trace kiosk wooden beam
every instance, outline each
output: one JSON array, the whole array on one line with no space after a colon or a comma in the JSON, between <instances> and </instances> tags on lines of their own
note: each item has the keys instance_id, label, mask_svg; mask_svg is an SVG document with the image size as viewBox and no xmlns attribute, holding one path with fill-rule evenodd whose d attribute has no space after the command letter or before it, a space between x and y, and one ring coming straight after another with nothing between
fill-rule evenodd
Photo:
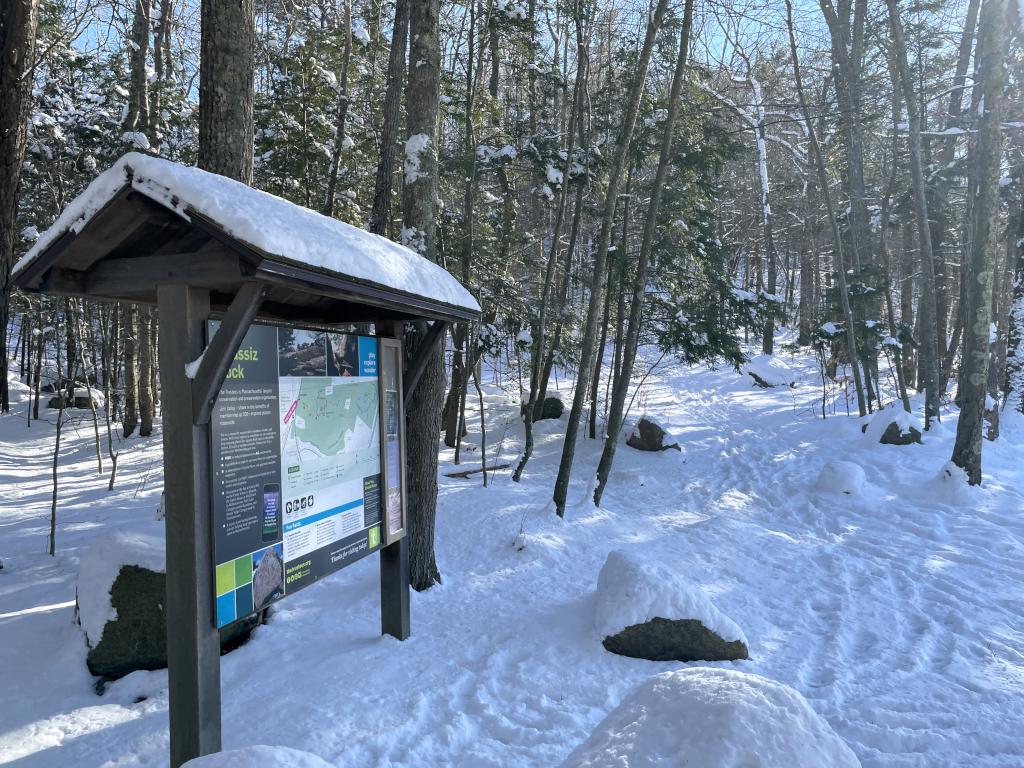
<instances>
[{"instance_id":1,"label":"kiosk wooden beam","mask_svg":"<svg viewBox=\"0 0 1024 768\"><path fill-rule=\"evenodd\" d=\"M159 355L163 420L164 467L173 469L165 472L166 598L170 739L170 766L175 768L195 757L221 750L220 662L220 643L214 615L210 493L209 424L192 424L192 384L184 367L203 353L206 322L209 315L209 290L183 285L171 284L158 286L159 326Z\"/></svg>"}]
</instances>

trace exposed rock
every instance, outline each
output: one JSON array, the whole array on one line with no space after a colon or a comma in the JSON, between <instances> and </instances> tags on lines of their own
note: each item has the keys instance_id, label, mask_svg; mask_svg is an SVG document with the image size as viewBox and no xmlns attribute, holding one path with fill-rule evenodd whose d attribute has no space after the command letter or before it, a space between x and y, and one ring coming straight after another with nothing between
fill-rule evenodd
<instances>
[{"instance_id":1,"label":"exposed rock","mask_svg":"<svg viewBox=\"0 0 1024 768\"><path fill-rule=\"evenodd\" d=\"M560 398L552 396L548 396L544 398L540 411L540 414L537 420L556 419L560 418L564 412L565 408L564 404Z\"/></svg>"},{"instance_id":2,"label":"exposed rock","mask_svg":"<svg viewBox=\"0 0 1024 768\"><path fill-rule=\"evenodd\" d=\"M742 641L727 641L695 619L667 619L656 617L642 624L632 625L615 635L603 639L602 643L607 650L620 655L656 661L700 661L741 660L749 658L748 649Z\"/></svg>"},{"instance_id":3,"label":"exposed rock","mask_svg":"<svg viewBox=\"0 0 1024 768\"><path fill-rule=\"evenodd\" d=\"M167 667L165 595L166 574L134 565L123 565L110 589L110 604L116 612L116 618L105 623L99 642L88 651L86 660L90 673L106 680L115 680L137 670L161 669ZM254 616L221 630L221 652L232 650L246 641L259 620Z\"/></svg>"},{"instance_id":4,"label":"exposed rock","mask_svg":"<svg viewBox=\"0 0 1024 768\"><path fill-rule=\"evenodd\" d=\"M598 578L595 614L595 626L606 650L622 655L658 661L735 660L748 658L746 639L738 626L714 606L699 587L684 580L680 575L663 564L632 553L617 550L610 552Z\"/></svg>"},{"instance_id":5,"label":"exposed rock","mask_svg":"<svg viewBox=\"0 0 1024 768\"><path fill-rule=\"evenodd\" d=\"M757 386L764 388L770 388L778 386L796 387L796 375L783 360L772 355L759 355L751 359L743 366L743 370L751 376Z\"/></svg>"},{"instance_id":6,"label":"exposed rock","mask_svg":"<svg viewBox=\"0 0 1024 768\"><path fill-rule=\"evenodd\" d=\"M655 452L670 449L674 449L681 452L681 448L678 443L657 421L645 414L640 418L627 440L627 445L641 451Z\"/></svg>"},{"instance_id":7,"label":"exposed rock","mask_svg":"<svg viewBox=\"0 0 1024 768\"><path fill-rule=\"evenodd\" d=\"M48 409L72 408L85 409L102 408L105 402L102 392L95 389L79 386L74 389L73 396L69 396L67 391L63 391L50 398L47 403Z\"/></svg>"},{"instance_id":8,"label":"exposed rock","mask_svg":"<svg viewBox=\"0 0 1024 768\"><path fill-rule=\"evenodd\" d=\"M921 442L923 429L919 420L911 413L905 410L898 404L893 404L875 413L863 428L866 437L870 442L894 445L908 445Z\"/></svg>"}]
</instances>

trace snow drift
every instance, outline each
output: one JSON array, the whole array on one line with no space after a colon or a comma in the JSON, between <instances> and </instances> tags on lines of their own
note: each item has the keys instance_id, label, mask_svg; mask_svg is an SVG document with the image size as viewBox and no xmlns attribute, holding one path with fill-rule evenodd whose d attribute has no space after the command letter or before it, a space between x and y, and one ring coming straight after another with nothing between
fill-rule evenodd
<instances>
[{"instance_id":1,"label":"snow drift","mask_svg":"<svg viewBox=\"0 0 1024 768\"><path fill-rule=\"evenodd\" d=\"M287 747L259 745L225 751L193 759L184 764L183 768L331 768L330 764L319 757L310 753Z\"/></svg>"},{"instance_id":2,"label":"snow drift","mask_svg":"<svg viewBox=\"0 0 1024 768\"><path fill-rule=\"evenodd\" d=\"M568 757L561 768L649 768L689 765L712 768L859 768L860 763L852 751L796 690L764 677L726 669L695 667L658 674L639 686L595 728L587 740Z\"/></svg>"}]
</instances>

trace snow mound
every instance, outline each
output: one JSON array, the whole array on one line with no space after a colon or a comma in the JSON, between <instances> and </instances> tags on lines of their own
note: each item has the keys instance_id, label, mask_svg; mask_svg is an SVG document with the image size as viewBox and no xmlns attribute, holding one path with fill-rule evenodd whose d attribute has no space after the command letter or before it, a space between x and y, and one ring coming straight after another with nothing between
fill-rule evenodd
<instances>
[{"instance_id":1,"label":"snow mound","mask_svg":"<svg viewBox=\"0 0 1024 768\"><path fill-rule=\"evenodd\" d=\"M656 617L671 620L691 619L696 620L728 642L739 641L747 646L747 641L742 631L733 621L718 610L697 586L686 583L678 574L661 563L647 560L621 550L610 552L598 578L596 597L595 626L601 639L616 635L628 627L647 622Z\"/></svg>"},{"instance_id":2,"label":"snow mound","mask_svg":"<svg viewBox=\"0 0 1024 768\"><path fill-rule=\"evenodd\" d=\"M331 768L330 764L314 754L282 746L268 746L259 745L225 751L193 759L184 764L183 768Z\"/></svg>"},{"instance_id":3,"label":"snow mound","mask_svg":"<svg viewBox=\"0 0 1024 768\"><path fill-rule=\"evenodd\" d=\"M638 687L600 723L587 740L568 757L561 768L648 768L689 765L715 768L860 768L859 759L797 691L780 683L757 675L719 668L693 667L656 675Z\"/></svg>"},{"instance_id":4,"label":"snow mound","mask_svg":"<svg viewBox=\"0 0 1024 768\"><path fill-rule=\"evenodd\" d=\"M863 493L866 482L865 473L860 466L852 462L837 460L826 463L822 468L815 486L821 490L849 495L858 496Z\"/></svg>"},{"instance_id":5,"label":"snow mound","mask_svg":"<svg viewBox=\"0 0 1024 768\"><path fill-rule=\"evenodd\" d=\"M902 436L907 436L911 434L912 429L916 429L919 433L923 433L923 426L914 414L904 410L901 404L892 404L872 415L864 434L869 443L879 443L890 424L896 423Z\"/></svg>"},{"instance_id":6,"label":"snow mound","mask_svg":"<svg viewBox=\"0 0 1024 768\"><path fill-rule=\"evenodd\" d=\"M164 539L143 533L116 532L109 535L97 537L80 560L77 579L77 596L79 620L91 647L96 647L100 641L106 624L117 618L115 609L111 605L110 590L122 567L126 565L133 565L159 572L165 572L166 567Z\"/></svg>"},{"instance_id":7,"label":"snow mound","mask_svg":"<svg viewBox=\"0 0 1024 768\"><path fill-rule=\"evenodd\" d=\"M759 355L750 359L743 367L744 372L761 380L770 387L779 386L795 386L797 379L795 372L781 359L772 355Z\"/></svg>"},{"instance_id":8,"label":"snow mound","mask_svg":"<svg viewBox=\"0 0 1024 768\"><path fill-rule=\"evenodd\" d=\"M15 266L12 274L18 274L67 231L80 232L96 213L128 184L138 192L172 210L187 221L194 212L212 220L241 241L279 259L337 273L416 296L423 296L449 305L480 311L475 298L446 270L402 245L225 177L149 155L129 151L95 179L84 192L67 205L62 214ZM410 140L418 168L419 152L426 148L420 138L414 135Z\"/></svg>"}]
</instances>

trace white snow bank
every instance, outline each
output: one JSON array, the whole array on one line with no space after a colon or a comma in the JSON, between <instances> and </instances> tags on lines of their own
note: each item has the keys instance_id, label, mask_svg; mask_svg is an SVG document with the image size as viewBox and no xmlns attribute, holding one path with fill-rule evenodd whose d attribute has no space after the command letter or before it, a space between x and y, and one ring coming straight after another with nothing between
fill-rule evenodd
<instances>
[{"instance_id":1,"label":"white snow bank","mask_svg":"<svg viewBox=\"0 0 1024 768\"><path fill-rule=\"evenodd\" d=\"M117 618L115 609L111 605L110 591L123 565L134 565L158 572L165 572L165 543L163 538L142 533L115 532L95 539L80 560L77 579L77 598L80 623L87 636L90 646L95 647L100 641L106 623Z\"/></svg>"},{"instance_id":2,"label":"white snow bank","mask_svg":"<svg viewBox=\"0 0 1024 768\"><path fill-rule=\"evenodd\" d=\"M225 751L193 759L184 764L183 768L331 768L330 764L314 754L282 746L268 746L259 745Z\"/></svg>"},{"instance_id":3,"label":"white snow bank","mask_svg":"<svg viewBox=\"0 0 1024 768\"><path fill-rule=\"evenodd\" d=\"M905 410L901 404L894 403L875 413L871 418L865 432L865 438L871 443L879 443L890 424L897 423L901 435L908 435L914 429L923 434L923 426L915 415Z\"/></svg>"},{"instance_id":4,"label":"white snow bank","mask_svg":"<svg viewBox=\"0 0 1024 768\"><path fill-rule=\"evenodd\" d=\"M195 168L139 153L128 153L93 181L84 192L67 205L62 214L13 268L16 275L66 231L80 232L87 222L128 183L136 190L188 219L192 211L216 222L230 234L258 250L290 262L320 269L455 306L480 311L474 297L446 270L397 243L320 214L234 180Z\"/></svg>"},{"instance_id":5,"label":"white snow bank","mask_svg":"<svg viewBox=\"0 0 1024 768\"><path fill-rule=\"evenodd\" d=\"M770 386L793 386L796 382L796 375L784 361L772 355L760 355L752 358L743 366L743 371L748 374L753 373Z\"/></svg>"},{"instance_id":6,"label":"white snow bank","mask_svg":"<svg viewBox=\"0 0 1024 768\"><path fill-rule=\"evenodd\" d=\"M858 758L796 690L761 676L721 668L693 667L655 675L636 689L597 726L588 739L567 758L561 768L649 768L688 765L715 768L860 768Z\"/></svg>"},{"instance_id":7,"label":"white snow bank","mask_svg":"<svg viewBox=\"0 0 1024 768\"><path fill-rule=\"evenodd\" d=\"M827 463L823 466L817 478L816 487L821 490L849 495L859 496L863 493L866 481L865 474L860 466L851 462L839 460L835 460Z\"/></svg>"},{"instance_id":8,"label":"white snow bank","mask_svg":"<svg viewBox=\"0 0 1024 768\"><path fill-rule=\"evenodd\" d=\"M715 607L698 586L687 583L674 571L659 562L648 560L622 550L611 551L599 574L596 595L595 626L601 639L615 635L632 625L644 623L656 617L671 620L696 619L727 642L740 641L747 645L746 637L737 625Z\"/></svg>"}]
</instances>

